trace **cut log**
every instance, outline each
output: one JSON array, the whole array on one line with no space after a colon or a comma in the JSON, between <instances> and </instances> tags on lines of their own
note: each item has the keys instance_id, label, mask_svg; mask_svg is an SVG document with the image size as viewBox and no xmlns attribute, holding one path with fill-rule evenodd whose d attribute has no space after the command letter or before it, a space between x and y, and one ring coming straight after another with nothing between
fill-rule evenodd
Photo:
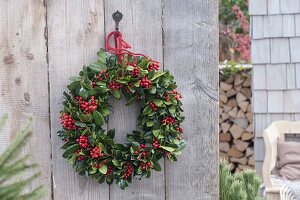
<instances>
[{"instance_id":1,"label":"cut log","mask_svg":"<svg viewBox=\"0 0 300 200\"><path fill-rule=\"evenodd\" d=\"M242 164L240 165L246 165L248 161L248 159L244 157L242 158L230 158L230 162Z\"/></svg>"},{"instance_id":2,"label":"cut log","mask_svg":"<svg viewBox=\"0 0 300 200\"><path fill-rule=\"evenodd\" d=\"M253 167L248 165L240 165L239 163L238 167L239 169L244 170L249 169L253 169Z\"/></svg>"},{"instance_id":3,"label":"cut log","mask_svg":"<svg viewBox=\"0 0 300 200\"><path fill-rule=\"evenodd\" d=\"M252 107L251 103L250 103L247 108L247 112L250 113L252 112Z\"/></svg>"},{"instance_id":4,"label":"cut log","mask_svg":"<svg viewBox=\"0 0 300 200\"><path fill-rule=\"evenodd\" d=\"M245 87L251 87L251 81L252 83L251 79L251 75L250 74L244 82L243 85Z\"/></svg>"},{"instance_id":5,"label":"cut log","mask_svg":"<svg viewBox=\"0 0 300 200\"><path fill-rule=\"evenodd\" d=\"M233 84L234 78L233 76L230 76L226 78L225 82L228 84Z\"/></svg>"},{"instance_id":6,"label":"cut log","mask_svg":"<svg viewBox=\"0 0 300 200\"><path fill-rule=\"evenodd\" d=\"M237 151L236 147L231 147L229 151L227 153L229 157L240 158L244 156L244 154L238 150Z\"/></svg>"},{"instance_id":7,"label":"cut log","mask_svg":"<svg viewBox=\"0 0 300 200\"><path fill-rule=\"evenodd\" d=\"M222 113L220 120L220 122L222 122L228 119L229 119L229 118L228 114L224 113Z\"/></svg>"},{"instance_id":8,"label":"cut log","mask_svg":"<svg viewBox=\"0 0 300 200\"><path fill-rule=\"evenodd\" d=\"M225 122L220 124L222 125L221 126L222 132L226 134L230 128L231 126L231 124Z\"/></svg>"},{"instance_id":9,"label":"cut log","mask_svg":"<svg viewBox=\"0 0 300 200\"><path fill-rule=\"evenodd\" d=\"M238 109L236 107L234 108L228 112L228 115L233 118L236 118L237 116ZM224 105L224 107L225 107L225 106Z\"/></svg>"},{"instance_id":10,"label":"cut log","mask_svg":"<svg viewBox=\"0 0 300 200\"><path fill-rule=\"evenodd\" d=\"M228 142L221 142L220 141L219 146L220 151L224 152L228 152L230 148L230 146Z\"/></svg>"},{"instance_id":11,"label":"cut log","mask_svg":"<svg viewBox=\"0 0 300 200\"><path fill-rule=\"evenodd\" d=\"M232 107L230 107L226 105L224 105L223 108L225 113L227 113L232 110Z\"/></svg>"},{"instance_id":12,"label":"cut log","mask_svg":"<svg viewBox=\"0 0 300 200\"><path fill-rule=\"evenodd\" d=\"M246 117L244 111L240 109L239 110L237 116L237 118L245 118Z\"/></svg>"},{"instance_id":13,"label":"cut log","mask_svg":"<svg viewBox=\"0 0 300 200\"><path fill-rule=\"evenodd\" d=\"M242 135L244 131L243 129L235 124L230 128L230 131L234 139L238 139L241 138Z\"/></svg>"},{"instance_id":14,"label":"cut log","mask_svg":"<svg viewBox=\"0 0 300 200\"><path fill-rule=\"evenodd\" d=\"M241 74L236 74L234 78L234 85L236 86L241 85L244 81L244 79Z\"/></svg>"},{"instance_id":15,"label":"cut log","mask_svg":"<svg viewBox=\"0 0 300 200\"><path fill-rule=\"evenodd\" d=\"M245 142L241 140L234 140L233 143L234 143L234 147L236 147L239 151L243 152L244 151L248 148L249 144L249 142Z\"/></svg>"},{"instance_id":16,"label":"cut log","mask_svg":"<svg viewBox=\"0 0 300 200\"><path fill-rule=\"evenodd\" d=\"M254 154L253 147L248 147L246 150L246 157L252 156Z\"/></svg>"},{"instance_id":17,"label":"cut log","mask_svg":"<svg viewBox=\"0 0 300 200\"><path fill-rule=\"evenodd\" d=\"M243 88L242 85L238 85L240 86L235 86L235 90L238 92Z\"/></svg>"},{"instance_id":18,"label":"cut log","mask_svg":"<svg viewBox=\"0 0 300 200\"><path fill-rule=\"evenodd\" d=\"M249 103L248 101L245 101L238 103L238 105L243 112L246 112L248 107Z\"/></svg>"},{"instance_id":19,"label":"cut log","mask_svg":"<svg viewBox=\"0 0 300 200\"><path fill-rule=\"evenodd\" d=\"M232 108L235 107L237 107L237 103L235 99L233 98L229 100L226 104L228 106Z\"/></svg>"},{"instance_id":20,"label":"cut log","mask_svg":"<svg viewBox=\"0 0 300 200\"><path fill-rule=\"evenodd\" d=\"M228 97L224 94L220 94L219 96L219 100L224 103L227 103L228 99Z\"/></svg>"},{"instance_id":21,"label":"cut log","mask_svg":"<svg viewBox=\"0 0 300 200\"><path fill-rule=\"evenodd\" d=\"M251 89L249 88L242 88L240 91L243 95L249 99L251 99L252 95Z\"/></svg>"},{"instance_id":22,"label":"cut log","mask_svg":"<svg viewBox=\"0 0 300 200\"><path fill-rule=\"evenodd\" d=\"M222 142L229 142L233 139L232 138L230 134L222 133L219 135L219 141Z\"/></svg>"},{"instance_id":23,"label":"cut log","mask_svg":"<svg viewBox=\"0 0 300 200\"><path fill-rule=\"evenodd\" d=\"M237 92L233 89L230 90L226 92L226 96L229 98L237 94Z\"/></svg>"},{"instance_id":24,"label":"cut log","mask_svg":"<svg viewBox=\"0 0 300 200\"><path fill-rule=\"evenodd\" d=\"M242 101L243 102L247 100L247 96L246 98L242 93L238 92L236 96L236 101L239 105Z\"/></svg>"},{"instance_id":25,"label":"cut log","mask_svg":"<svg viewBox=\"0 0 300 200\"><path fill-rule=\"evenodd\" d=\"M247 118L230 118L230 121L235 122L233 123L244 129L246 129L248 126L248 122Z\"/></svg>"},{"instance_id":26,"label":"cut log","mask_svg":"<svg viewBox=\"0 0 300 200\"><path fill-rule=\"evenodd\" d=\"M248 159L248 165L252 166L256 165L255 164L254 156L250 156Z\"/></svg>"},{"instance_id":27,"label":"cut log","mask_svg":"<svg viewBox=\"0 0 300 200\"><path fill-rule=\"evenodd\" d=\"M250 124L251 123L253 122L253 113L252 112L248 112L247 114L246 112L246 116Z\"/></svg>"},{"instance_id":28,"label":"cut log","mask_svg":"<svg viewBox=\"0 0 300 200\"><path fill-rule=\"evenodd\" d=\"M232 89L233 85L232 84L224 83L226 82L221 82L220 84L220 88L225 91L227 91L231 89Z\"/></svg>"},{"instance_id":29,"label":"cut log","mask_svg":"<svg viewBox=\"0 0 300 200\"><path fill-rule=\"evenodd\" d=\"M253 136L253 134L249 132L244 132L242 135L242 140L245 141L252 140Z\"/></svg>"},{"instance_id":30,"label":"cut log","mask_svg":"<svg viewBox=\"0 0 300 200\"><path fill-rule=\"evenodd\" d=\"M225 160L229 161L229 157L228 157L227 153L221 152L219 153L219 157Z\"/></svg>"},{"instance_id":31,"label":"cut log","mask_svg":"<svg viewBox=\"0 0 300 200\"><path fill-rule=\"evenodd\" d=\"M219 117L223 112L223 108L219 108Z\"/></svg>"},{"instance_id":32,"label":"cut log","mask_svg":"<svg viewBox=\"0 0 300 200\"><path fill-rule=\"evenodd\" d=\"M246 130L248 132L253 132L253 124L252 123L250 124L249 125Z\"/></svg>"}]
</instances>

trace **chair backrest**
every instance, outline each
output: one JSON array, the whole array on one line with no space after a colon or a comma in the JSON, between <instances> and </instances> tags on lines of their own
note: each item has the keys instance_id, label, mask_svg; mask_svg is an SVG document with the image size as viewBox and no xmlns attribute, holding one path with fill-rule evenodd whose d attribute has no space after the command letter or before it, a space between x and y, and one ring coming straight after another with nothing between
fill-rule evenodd
<instances>
[{"instance_id":1,"label":"chair backrest","mask_svg":"<svg viewBox=\"0 0 300 200\"><path fill-rule=\"evenodd\" d=\"M266 187L272 187L271 179L270 176L273 170L276 169L277 157L277 147L278 141L285 141L285 135L288 134L300 134L300 121L295 122L283 121L276 121L271 124L266 130L265 128L263 135L266 149L265 158L263 165L263 169L262 174L264 182Z\"/></svg>"}]
</instances>

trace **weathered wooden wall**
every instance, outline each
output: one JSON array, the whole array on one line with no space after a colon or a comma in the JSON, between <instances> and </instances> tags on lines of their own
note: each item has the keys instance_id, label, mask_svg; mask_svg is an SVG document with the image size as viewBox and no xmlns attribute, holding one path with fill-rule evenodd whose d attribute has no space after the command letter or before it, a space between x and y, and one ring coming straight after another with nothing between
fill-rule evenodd
<instances>
[{"instance_id":1,"label":"weathered wooden wall","mask_svg":"<svg viewBox=\"0 0 300 200\"><path fill-rule=\"evenodd\" d=\"M27 149L33 154L33 158L40 163L43 174L40 181L49 191L44 199L71 200L143 199L180 200L218 200L218 117L217 113L218 85L218 0L192 0L187 2L180 0L156 0L152 1L142 0L137 1L131 0L30 0L26 1L16 0L0 0L0 114L6 112L10 113L9 123L5 128L6 134L0 136L0 153L7 146L22 123L30 116L34 116L33 130L34 134ZM184 125L185 135L188 145L177 163L162 161L163 171L155 174L148 180L134 181L131 187L122 192L117 186L99 185L76 174L61 156L61 141L55 134L60 128L58 113L61 108L62 94L66 87L69 76L76 75L84 64L96 60L96 50L104 46L105 35L115 28L111 16L116 9L125 14L120 26L125 38L133 47L133 51L143 52L161 62L163 66L174 74L182 93L186 119ZM115 127L118 132L117 141L124 141L126 132L134 129L138 110L134 105L126 108L122 101L113 102L114 110L110 118L109 128Z\"/></svg>"},{"instance_id":2,"label":"weathered wooden wall","mask_svg":"<svg viewBox=\"0 0 300 200\"><path fill-rule=\"evenodd\" d=\"M265 152L262 134L264 129L268 127L273 121L282 120L296 121L300 119L300 59L299 55L300 51L300 0L250 0L249 9L251 16L252 42L253 81L253 105L254 117L255 149L256 169L260 175Z\"/></svg>"}]
</instances>

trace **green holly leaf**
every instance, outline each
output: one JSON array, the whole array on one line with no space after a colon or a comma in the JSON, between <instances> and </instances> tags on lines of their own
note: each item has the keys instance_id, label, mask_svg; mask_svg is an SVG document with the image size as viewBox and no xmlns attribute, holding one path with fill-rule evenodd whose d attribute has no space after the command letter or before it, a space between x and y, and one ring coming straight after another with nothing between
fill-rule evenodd
<instances>
[{"instance_id":1,"label":"green holly leaf","mask_svg":"<svg viewBox=\"0 0 300 200\"><path fill-rule=\"evenodd\" d=\"M114 139L115 135L115 129L110 129L107 134L109 138L110 137L112 139Z\"/></svg>"},{"instance_id":2,"label":"green holly leaf","mask_svg":"<svg viewBox=\"0 0 300 200\"><path fill-rule=\"evenodd\" d=\"M102 126L103 125L105 121L103 116L100 114L102 113L100 113L96 110L95 110L92 115L93 115L94 120L96 124Z\"/></svg>"},{"instance_id":3,"label":"green holly leaf","mask_svg":"<svg viewBox=\"0 0 300 200\"><path fill-rule=\"evenodd\" d=\"M165 72L155 72L155 74L153 76L150 80L152 81L161 76L167 73Z\"/></svg>"},{"instance_id":4,"label":"green holly leaf","mask_svg":"<svg viewBox=\"0 0 300 200\"><path fill-rule=\"evenodd\" d=\"M118 184L121 189L124 190L125 190L126 185L129 185L125 182L127 181L123 179L121 179Z\"/></svg>"},{"instance_id":5,"label":"green holly leaf","mask_svg":"<svg viewBox=\"0 0 300 200\"><path fill-rule=\"evenodd\" d=\"M121 98L121 94L119 90L112 90L111 92L116 99L120 99Z\"/></svg>"},{"instance_id":6,"label":"green holly leaf","mask_svg":"<svg viewBox=\"0 0 300 200\"><path fill-rule=\"evenodd\" d=\"M143 60L136 65L140 67L143 68L148 64L149 60L145 59Z\"/></svg>"},{"instance_id":7,"label":"green holly leaf","mask_svg":"<svg viewBox=\"0 0 300 200\"><path fill-rule=\"evenodd\" d=\"M160 133L160 132L159 128L158 130L153 130L152 132L155 137L158 137Z\"/></svg>"},{"instance_id":8,"label":"green holly leaf","mask_svg":"<svg viewBox=\"0 0 300 200\"><path fill-rule=\"evenodd\" d=\"M99 49L101 50L97 52L97 53L99 60L100 61L105 64L106 64L106 53L104 49Z\"/></svg>"},{"instance_id":9,"label":"green holly leaf","mask_svg":"<svg viewBox=\"0 0 300 200\"><path fill-rule=\"evenodd\" d=\"M163 105L163 101L160 99L156 99L152 101L154 102L153 103L160 107Z\"/></svg>"},{"instance_id":10,"label":"green holly leaf","mask_svg":"<svg viewBox=\"0 0 300 200\"><path fill-rule=\"evenodd\" d=\"M68 158L68 156L74 153L79 149L80 149L80 148L79 144L75 144L71 146L66 149L62 156L62 157L67 158Z\"/></svg>"},{"instance_id":11,"label":"green holly leaf","mask_svg":"<svg viewBox=\"0 0 300 200\"><path fill-rule=\"evenodd\" d=\"M108 116L110 114L110 110L106 107L105 107L101 109L101 112L103 116Z\"/></svg>"},{"instance_id":12,"label":"green holly leaf","mask_svg":"<svg viewBox=\"0 0 300 200\"><path fill-rule=\"evenodd\" d=\"M170 152L176 151L175 150L175 148L166 146L161 146L161 148L162 148Z\"/></svg>"},{"instance_id":13,"label":"green holly leaf","mask_svg":"<svg viewBox=\"0 0 300 200\"><path fill-rule=\"evenodd\" d=\"M174 114L176 110L175 106L170 106L168 109L170 113L170 114Z\"/></svg>"},{"instance_id":14,"label":"green holly leaf","mask_svg":"<svg viewBox=\"0 0 300 200\"><path fill-rule=\"evenodd\" d=\"M114 165L118 167L119 165L120 167L120 163L117 159L113 159L112 162Z\"/></svg>"},{"instance_id":15,"label":"green holly leaf","mask_svg":"<svg viewBox=\"0 0 300 200\"><path fill-rule=\"evenodd\" d=\"M102 165L101 169L100 167L99 170L102 174L106 174L108 169L107 165Z\"/></svg>"},{"instance_id":16,"label":"green holly leaf","mask_svg":"<svg viewBox=\"0 0 300 200\"><path fill-rule=\"evenodd\" d=\"M81 87L79 91L79 95L83 98L86 99L88 98L89 94L87 90L85 88Z\"/></svg>"},{"instance_id":17,"label":"green holly leaf","mask_svg":"<svg viewBox=\"0 0 300 200\"><path fill-rule=\"evenodd\" d=\"M153 162L153 169L157 171L161 171L161 167L159 163L157 162Z\"/></svg>"},{"instance_id":18,"label":"green holly leaf","mask_svg":"<svg viewBox=\"0 0 300 200\"><path fill-rule=\"evenodd\" d=\"M135 68L133 66L129 66L125 69L128 71L131 71Z\"/></svg>"},{"instance_id":19,"label":"green holly leaf","mask_svg":"<svg viewBox=\"0 0 300 200\"><path fill-rule=\"evenodd\" d=\"M155 94L157 89L156 88L155 86L151 86L150 91L149 89L149 93L154 94Z\"/></svg>"},{"instance_id":20,"label":"green holly leaf","mask_svg":"<svg viewBox=\"0 0 300 200\"><path fill-rule=\"evenodd\" d=\"M129 106L130 105L135 101L136 97L134 96L126 102L125 105Z\"/></svg>"},{"instance_id":21,"label":"green holly leaf","mask_svg":"<svg viewBox=\"0 0 300 200\"><path fill-rule=\"evenodd\" d=\"M80 81L75 81L71 83L68 87L70 90L75 91L80 87Z\"/></svg>"}]
</instances>

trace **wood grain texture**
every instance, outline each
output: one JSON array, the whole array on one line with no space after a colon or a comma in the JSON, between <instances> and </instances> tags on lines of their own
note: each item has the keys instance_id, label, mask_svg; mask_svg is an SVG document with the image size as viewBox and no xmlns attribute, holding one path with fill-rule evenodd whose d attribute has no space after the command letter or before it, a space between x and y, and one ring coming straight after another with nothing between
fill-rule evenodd
<instances>
[{"instance_id":1,"label":"wood grain texture","mask_svg":"<svg viewBox=\"0 0 300 200\"><path fill-rule=\"evenodd\" d=\"M47 52L46 41L44 37L44 30L46 25L45 8L42 0L16 1L0 1L0 96L0 116L6 111L10 115L4 130L1 132L0 149L1 153L13 139L18 131L20 130L20 126L26 122L31 115L34 118L32 126L33 133L31 138L22 152L28 154L32 154L32 160L39 163L43 174L34 184L29 184L27 189L32 189L37 184L42 184L47 188L48 192L43 199L47 200L51 198L51 163L50 156L51 152L50 141L49 119L48 90L47 64L46 57Z\"/></svg>"},{"instance_id":2,"label":"wood grain texture","mask_svg":"<svg viewBox=\"0 0 300 200\"><path fill-rule=\"evenodd\" d=\"M71 166L69 166L66 160L62 158L62 152L60 148L62 143L56 134L61 128L59 121L59 112L62 107L63 96L62 95L66 88L70 76L78 75L83 65L95 61L97 57L96 53L100 47L104 47L104 9L103 1L99 0L78 0L72 1L62 0L50 0L47 2L48 12L48 27L49 61L50 90L51 120L51 130L53 169L53 185L54 199L61 200L73 200L94 199L107 200L109 197L109 187L104 184L100 185L93 181L84 177L79 176Z\"/></svg>"},{"instance_id":3,"label":"wood grain texture","mask_svg":"<svg viewBox=\"0 0 300 200\"><path fill-rule=\"evenodd\" d=\"M183 128L185 133L184 137L187 141L187 146L183 153L179 158L178 162L174 163L166 161L166 199L171 200L180 200L184 199L195 200L214 200L218 199L218 127L218 113L217 102L214 97L218 95L218 27L218 1L204 0L200 1L194 0L189 1L173 0L163 0L163 23L164 45L164 68L169 70L174 75L183 96L183 101L186 119L184 123Z\"/></svg>"},{"instance_id":4,"label":"wood grain texture","mask_svg":"<svg viewBox=\"0 0 300 200\"><path fill-rule=\"evenodd\" d=\"M153 0L150 7L149 1L145 0L136 1L130 0L125 0L121 1L115 0L105 0L105 24L106 34L114 30L114 23L111 16L114 11L118 10L123 13L123 18L120 24L120 30L123 34L123 38L132 45L132 51L142 53L153 58L154 59L161 62L163 58L162 53L162 39L161 16L161 0ZM160 172L153 172L150 179L143 178L141 181L134 178L132 185L124 191L120 190L118 186L114 184L110 187L110 200L127 199L132 200L149 199L162 200L166 198L164 192L165 190L164 169ZM126 134L136 129L137 118L139 111L139 104L136 103L128 107L125 105L126 100L124 97L120 100L112 100L113 112L110 116L108 127L110 129L116 128L116 142L122 142L126 141ZM160 165L164 166L163 161Z\"/></svg>"}]
</instances>

